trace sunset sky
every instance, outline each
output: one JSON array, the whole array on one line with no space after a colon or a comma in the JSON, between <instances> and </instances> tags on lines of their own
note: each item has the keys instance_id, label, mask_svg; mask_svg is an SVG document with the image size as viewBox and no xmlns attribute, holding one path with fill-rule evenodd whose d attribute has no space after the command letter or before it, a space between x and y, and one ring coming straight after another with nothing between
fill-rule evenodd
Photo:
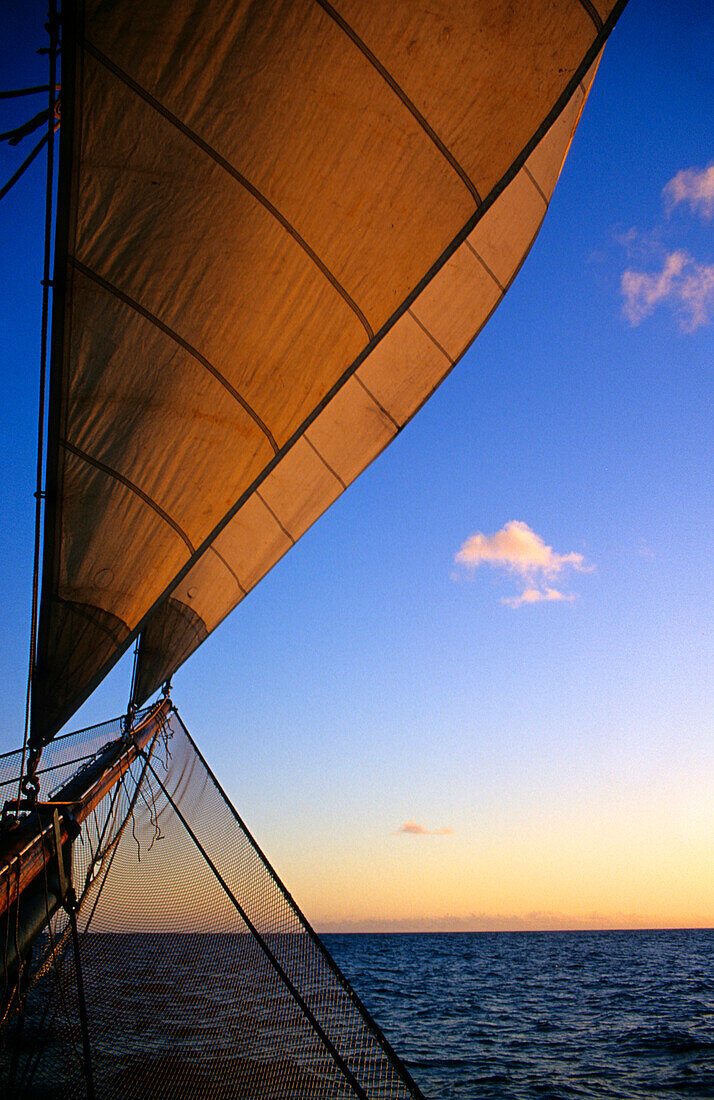
<instances>
[{"instance_id":1,"label":"sunset sky","mask_svg":"<svg viewBox=\"0 0 714 1100\"><path fill-rule=\"evenodd\" d=\"M173 696L184 721L285 884L318 930L714 926L714 750L712 746L712 433L714 330L714 17L710 0L631 0L611 38L540 236L512 289L475 344L415 420L306 535L175 677ZM0 312L5 351L2 394L2 534L5 557L5 625L0 642L4 682L0 750L17 747L22 737L30 600L41 262L42 167L39 161L0 206L3 264ZM43 81L43 61L35 56L45 5L37 4L37 41L27 39L27 4L12 0L1 45L4 87ZM131 670L126 657L72 724L87 725L125 710ZM3 183L22 157L2 146L0 160Z\"/></svg>"}]
</instances>

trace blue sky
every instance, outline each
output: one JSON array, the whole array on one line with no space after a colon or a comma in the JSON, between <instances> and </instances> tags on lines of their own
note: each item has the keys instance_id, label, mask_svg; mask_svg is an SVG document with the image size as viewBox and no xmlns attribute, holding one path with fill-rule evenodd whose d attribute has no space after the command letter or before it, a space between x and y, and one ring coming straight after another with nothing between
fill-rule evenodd
<instances>
[{"instance_id":1,"label":"blue sky","mask_svg":"<svg viewBox=\"0 0 714 1100\"><path fill-rule=\"evenodd\" d=\"M631 0L609 43L540 237L517 281L474 346L415 420L282 561L174 679L174 698L190 730L296 899L320 927L485 927L714 924L713 850L711 452L714 301L714 154L714 14L706 1ZM0 737L4 749L21 741L28 635L39 315L41 167L37 166L0 206L5 259L0 307L6 352L2 393L2 515L6 570L6 627L0 644L5 686ZM18 2L8 19L9 84L42 81L41 63L20 33L27 19ZM79 726L125 709L129 676L126 660L78 715ZM543 541L530 543L551 570L509 568L509 539L488 540L515 520ZM567 596L512 606L525 591ZM461 547L471 544L472 567L455 560ZM18 157L2 149L5 177Z\"/></svg>"}]
</instances>

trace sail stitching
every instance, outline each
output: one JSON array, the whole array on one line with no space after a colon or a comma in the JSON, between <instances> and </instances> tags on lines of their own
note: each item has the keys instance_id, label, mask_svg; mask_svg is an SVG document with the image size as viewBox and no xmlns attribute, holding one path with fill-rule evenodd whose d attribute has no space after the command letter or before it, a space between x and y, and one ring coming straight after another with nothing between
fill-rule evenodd
<instances>
[{"instance_id":1,"label":"sail stitching","mask_svg":"<svg viewBox=\"0 0 714 1100\"><path fill-rule=\"evenodd\" d=\"M247 591L240 581L237 575L225 558L214 546L208 547L222 563L226 569L232 576L238 588L245 597Z\"/></svg>"},{"instance_id":2,"label":"sail stitching","mask_svg":"<svg viewBox=\"0 0 714 1100\"><path fill-rule=\"evenodd\" d=\"M162 507L140 488L119 472L97 459L91 456L65 439L60 441L64 448L79 458L122 484L136 495L145 503L171 527L183 541L192 555L195 553L195 549L187 535L180 526Z\"/></svg>"},{"instance_id":3,"label":"sail stitching","mask_svg":"<svg viewBox=\"0 0 714 1100\"><path fill-rule=\"evenodd\" d=\"M308 445L325 467L334 477L345 490L347 488L346 484L340 476L328 462L309 438L306 431L303 438Z\"/></svg>"},{"instance_id":4,"label":"sail stitching","mask_svg":"<svg viewBox=\"0 0 714 1100\"><path fill-rule=\"evenodd\" d=\"M453 367L455 364L455 359L451 356L428 328L419 318L412 308L408 308L408 313L423 332Z\"/></svg>"},{"instance_id":5,"label":"sail stitching","mask_svg":"<svg viewBox=\"0 0 714 1100\"><path fill-rule=\"evenodd\" d=\"M524 163L523 170L526 175L527 175L545 203L547 209L549 205L549 201L546 195L528 167Z\"/></svg>"},{"instance_id":6,"label":"sail stitching","mask_svg":"<svg viewBox=\"0 0 714 1100\"><path fill-rule=\"evenodd\" d=\"M151 323L181 347L207 370L230 394L251 418L265 435L275 454L280 449L270 430L258 414L224 376L212 363L187 341L150 311L74 256L69 256L68 260L76 269Z\"/></svg>"},{"instance_id":7,"label":"sail stitching","mask_svg":"<svg viewBox=\"0 0 714 1100\"><path fill-rule=\"evenodd\" d=\"M367 395L373 402L384 416L385 416L399 433L400 426L393 416L388 411L379 401L376 397L370 390L361 378L358 373L355 373L355 379Z\"/></svg>"},{"instance_id":8,"label":"sail stitching","mask_svg":"<svg viewBox=\"0 0 714 1100\"><path fill-rule=\"evenodd\" d=\"M396 80L346 21L327 0L316 0L317 4L329 15L366 58L401 101L422 129L459 177L474 199L477 205L481 204L482 200L479 192L467 173Z\"/></svg>"},{"instance_id":9,"label":"sail stitching","mask_svg":"<svg viewBox=\"0 0 714 1100\"><path fill-rule=\"evenodd\" d=\"M479 253L467 238L464 242L465 245L503 294L504 288L497 277Z\"/></svg>"},{"instance_id":10,"label":"sail stitching","mask_svg":"<svg viewBox=\"0 0 714 1100\"><path fill-rule=\"evenodd\" d=\"M371 341L374 333L364 313L332 272L292 224L265 195L215 149L175 115L158 100L85 38L82 43L87 52L125 84L237 181L282 227L302 249L339 294L358 319Z\"/></svg>"},{"instance_id":11,"label":"sail stitching","mask_svg":"<svg viewBox=\"0 0 714 1100\"><path fill-rule=\"evenodd\" d=\"M287 538L294 546L296 541L290 533L284 526L272 508L266 501L263 495L257 490L256 490L255 494L268 511Z\"/></svg>"},{"instance_id":12,"label":"sail stitching","mask_svg":"<svg viewBox=\"0 0 714 1100\"><path fill-rule=\"evenodd\" d=\"M580 4L590 17L594 24L598 33L602 32L603 28L603 23L602 19L591 0L580 0Z\"/></svg>"}]
</instances>

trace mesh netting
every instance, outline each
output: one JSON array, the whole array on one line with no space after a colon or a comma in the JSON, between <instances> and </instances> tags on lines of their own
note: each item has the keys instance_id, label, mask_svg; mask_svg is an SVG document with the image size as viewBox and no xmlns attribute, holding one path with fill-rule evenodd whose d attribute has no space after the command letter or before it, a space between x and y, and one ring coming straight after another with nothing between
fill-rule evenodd
<instances>
[{"instance_id":1,"label":"mesh netting","mask_svg":"<svg viewBox=\"0 0 714 1100\"><path fill-rule=\"evenodd\" d=\"M335 1097L406 1098L421 1094L267 863L227 799L174 711L83 825L81 837L73 844L72 880L80 902L76 920L88 1029L83 1039L77 968L70 918L62 908L36 942L17 1011L18 991L5 989L0 1074L8 1095L21 1097L212 1100L257 1097L291 1100ZM88 759L108 740L121 734L119 721L54 743L43 754L43 798L64 783L77 759ZM0 781L10 779L17 760L4 759ZM4 933L6 940L13 934L10 920Z\"/></svg>"}]
</instances>

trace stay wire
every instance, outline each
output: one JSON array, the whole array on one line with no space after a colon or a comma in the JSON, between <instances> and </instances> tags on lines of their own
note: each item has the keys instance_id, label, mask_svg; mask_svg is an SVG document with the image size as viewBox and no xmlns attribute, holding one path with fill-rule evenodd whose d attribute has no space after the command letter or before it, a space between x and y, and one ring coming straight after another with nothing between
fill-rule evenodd
<instances>
[{"instance_id":1,"label":"stay wire","mask_svg":"<svg viewBox=\"0 0 714 1100\"><path fill-rule=\"evenodd\" d=\"M49 57L49 109L48 130L45 136L47 148L44 246L42 292L41 348L40 363L37 464L36 477L34 551L29 654L24 733L20 779L18 787L18 813L21 799L30 726L31 700L36 648L38 611L44 460L44 438L47 370L53 205L55 110L55 99L58 35L57 0L49 0L48 21L47 27L50 39ZM39 753L32 751L27 779L33 779L39 760Z\"/></svg>"},{"instance_id":2,"label":"stay wire","mask_svg":"<svg viewBox=\"0 0 714 1100\"><path fill-rule=\"evenodd\" d=\"M139 661L140 645L140 635L136 640L134 648L132 670L126 718L126 732L128 733L131 728L136 712L136 705L134 699L136 688Z\"/></svg>"},{"instance_id":3,"label":"stay wire","mask_svg":"<svg viewBox=\"0 0 714 1100\"><path fill-rule=\"evenodd\" d=\"M14 98L36 94L45 93L50 90L51 85L44 84L40 85L18 89L4 90L0 91L0 100Z\"/></svg>"},{"instance_id":4,"label":"stay wire","mask_svg":"<svg viewBox=\"0 0 714 1100\"><path fill-rule=\"evenodd\" d=\"M54 113L53 109L44 108L34 116L18 126L14 127L7 131L0 133L0 141L7 141L9 145L14 146L19 144L23 138L39 129Z\"/></svg>"}]
</instances>

